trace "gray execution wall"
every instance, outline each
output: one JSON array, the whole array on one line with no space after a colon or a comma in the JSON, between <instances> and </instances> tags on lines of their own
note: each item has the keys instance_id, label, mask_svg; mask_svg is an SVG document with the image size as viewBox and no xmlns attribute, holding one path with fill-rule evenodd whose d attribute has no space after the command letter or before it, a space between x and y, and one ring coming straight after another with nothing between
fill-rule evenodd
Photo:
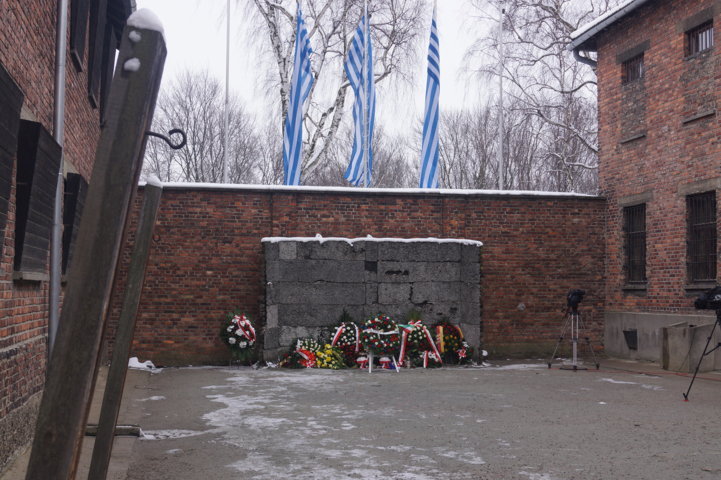
<instances>
[{"instance_id":1,"label":"gray execution wall","mask_svg":"<svg viewBox=\"0 0 721 480\"><path fill-rule=\"evenodd\" d=\"M468 343L478 352L481 340L481 243L473 240L453 239L374 239L370 237L355 239L311 237L297 238L274 237L264 239L266 302L266 324L264 354L266 360L276 360L297 338L318 336L322 329L336 325L344 309L359 323L379 313L386 314L399 323L405 323L408 313L414 310L420 312L425 325L430 326L442 318L461 326Z\"/></svg>"}]
</instances>

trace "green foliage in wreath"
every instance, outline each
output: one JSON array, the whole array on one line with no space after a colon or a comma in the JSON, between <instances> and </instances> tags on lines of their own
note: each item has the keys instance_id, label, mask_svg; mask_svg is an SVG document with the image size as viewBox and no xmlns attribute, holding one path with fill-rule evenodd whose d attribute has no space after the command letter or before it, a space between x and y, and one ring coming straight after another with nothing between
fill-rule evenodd
<instances>
[{"instance_id":1,"label":"green foliage in wreath","mask_svg":"<svg viewBox=\"0 0 721 480\"><path fill-rule=\"evenodd\" d=\"M374 318L367 321L363 326L361 332L361 341L366 350L372 352L377 355L393 355L397 353L400 348L400 335L397 324L386 315L379 315Z\"/></svg>"}]
</instances>

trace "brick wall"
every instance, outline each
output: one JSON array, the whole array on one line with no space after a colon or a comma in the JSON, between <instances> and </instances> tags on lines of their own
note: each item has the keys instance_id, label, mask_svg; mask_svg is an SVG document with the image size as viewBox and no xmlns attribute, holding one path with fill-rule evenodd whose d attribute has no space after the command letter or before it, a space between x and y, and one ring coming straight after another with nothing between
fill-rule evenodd
<instances>
[{"instance_id":1,"label":"brick wall","mask_svg":"<svg viewBox=\"0 0 721 480\"><path fill-rule=\"evenodd\" d=\"M13 270L15 215L15 177L16 165L14 165L8 220L0 256L0 380L0 458L0 473L18 447L29 441L45 376L48 297L48 282L13 281ZM13 78L24 94L23 117L41 123L49 132L53 131L53 109L56 2L51 0L0 0L0 62ZM77 72L68 60L67 80L65 156L85 178L89 178L99 131L98 112L90 107L87 97L87 74Z\"/></svg>"},{"instance_id":2,"label":"brick wall","mask_svg":"<svg viewBox=\"0 0 721 480\"><path fill-rule=\"evenodd\" d=\"M685 32L700 12L712 11L717 33L721 25L721 2L710 0L650 2L598 35L598 89L600 137L600 184L602 193L608 201L606 284L606 311L685 313L692 312L692 298L699 290L687 289L686 268L686 195L697 192L721 189L719 107L721 49L717 34L715 47L693 57L685 58ZM647 203L647 286L641 290L624 289L623 205ZM642 81L621 85L621 67L618 56L648 41L644 54L645 77ZM643 132L645 137L626 141Z\"/></svg>"},{"instance_id":3,"label":"brick wall","mask_svg":"<svg viewBox=\"0 0 721 480\"><path fill-rule=\"evenodd\" d=\"M472 194L366 193L359 191L329 191L269 189L207 189L192 187L165 187L138 315L133 354L165 365L227 361L227 352L218 339L220 323L228 311L242 307L259 324L265 289L262 284L263 236L345 236L466 238L483 241L483 336L486 349L494 353L526 354L541 350L549 354L560 331L566 292L571 288L584 288L590 293L583 305L595 340L600 338L603 297L603 235L605 203L600 197ZM117 319L120 294L116 293L111 304L111 323ZM126 245L121 265L127 265L129 249ZM118 282L122 285L125 273L121 270Z\"/></svg>"}]
</instances>

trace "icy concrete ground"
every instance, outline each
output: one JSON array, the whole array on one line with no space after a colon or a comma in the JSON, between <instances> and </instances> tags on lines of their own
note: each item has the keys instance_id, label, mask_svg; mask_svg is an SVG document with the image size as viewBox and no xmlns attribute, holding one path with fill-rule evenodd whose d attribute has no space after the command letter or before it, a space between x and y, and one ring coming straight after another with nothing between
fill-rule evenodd
<instances>
[{"instance_id":1,"label":"icy concrete ground","mask_svg":"<svg viewBox=\"0 0 721 480\"><path fill-rule=\"evenodd\" d=\"M681 401L690 379L671 375L645 375L602 367L600 371L549 370L541 363L499 368L454 368L373 372L353 371L203 368L167 369L132 387L130 408L139 413L146 438L135 442L127 479L401 479L405 480L454 479L588 480L597 479L717 479L721 477L721 381L701 380L695 383L688 404ZM712 379L721 380L718 374L705 374Z\"/></svg>"}]
</instances>

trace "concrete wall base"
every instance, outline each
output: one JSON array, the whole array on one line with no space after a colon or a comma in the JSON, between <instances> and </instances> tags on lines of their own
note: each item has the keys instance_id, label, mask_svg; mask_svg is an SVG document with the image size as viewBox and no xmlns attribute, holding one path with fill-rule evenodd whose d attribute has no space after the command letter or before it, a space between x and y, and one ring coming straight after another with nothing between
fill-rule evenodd
<instances>
[{"instance_id":1,"label":"concrete wall base","mask_svg":"<svg viewBox=\"0 0 721 480\"><path fill-rule=\"evenodd\" d=\"M606 354L613 357L637 360L644 360L658 362L662 362L663 336L662 328L681 323L697 326L715 323L715 316L713 312L698 314L636 313L632 312L606 311L604 315L605 325L604 345ZM629 348L624 336L624 331L637 330L637 349L633 350ZM705 344L706 336L701 335ZM673 353L674 357L681 352ZM686 350L683 355L688 355ZM699 341L698 337L695 342Z\"/></svg>"}]
</instances>

